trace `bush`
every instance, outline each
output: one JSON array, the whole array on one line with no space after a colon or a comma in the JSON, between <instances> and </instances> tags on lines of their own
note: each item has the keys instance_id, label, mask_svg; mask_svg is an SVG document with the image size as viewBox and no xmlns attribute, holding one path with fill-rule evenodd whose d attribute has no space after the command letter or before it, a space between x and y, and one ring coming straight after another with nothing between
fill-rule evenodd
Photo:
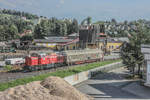
<instances>
[{"instance_id":1,"label":"bush","mask_svg":"<svg viewBox=\"0 0 150 100\"><path fill-rule=\"evenodd\" d=\"M10 71L12 70L12 66L11 65L7 65L3 67L5 70Z\"/></svg>"}]
</instances>

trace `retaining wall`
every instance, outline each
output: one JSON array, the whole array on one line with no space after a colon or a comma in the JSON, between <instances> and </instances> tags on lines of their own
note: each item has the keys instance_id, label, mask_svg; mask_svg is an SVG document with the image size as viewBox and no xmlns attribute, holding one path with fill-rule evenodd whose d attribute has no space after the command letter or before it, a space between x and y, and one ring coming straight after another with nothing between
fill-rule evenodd
<instances>
[{"instance_id":1,"label":"retaining wall","mask_svg":"<svg viewBox=\"0 0 150 100\"><path fill-rule=\"evenodd\" d=\"M125 65L122 64L122 62L118 62L116 63L115 63L103 66L93 69L79 73L74 75L70 76L64 78L66 81L72 85L76 85L76 84L80 83L89 79L93 76L99 73L100 72L109 71L113 69L119 68Z\"/></svg>"}]
</instances>

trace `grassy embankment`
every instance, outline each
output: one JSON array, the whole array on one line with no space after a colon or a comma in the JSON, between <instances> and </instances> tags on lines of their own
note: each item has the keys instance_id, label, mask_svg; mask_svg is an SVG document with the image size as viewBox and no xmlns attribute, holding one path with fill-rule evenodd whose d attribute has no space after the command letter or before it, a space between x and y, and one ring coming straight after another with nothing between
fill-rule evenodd
<instances>
[{"instance_id":1,"label":"grassy embankment","mask_svg":"<svg viewBox=\"0 0 150 100\"><path fill-rule=\"evenodd\" d=\"M86 65L82 65L78 67L72 68L66 70L53 72L51 73L42 74L37 76L34 76L26 78L18 79L10 82L4 83L0 83L0 91L2 91L11 87L15 87L16 86L25 84L30 82L43 80L48 77L51 76L57 76L63 78L67 76L68 76L79 73L85 71L98 67L103 66L109 64L110 64L121 61L122 60L113 60L109 61L97 62Z\"/></svg>"}]
</instances>

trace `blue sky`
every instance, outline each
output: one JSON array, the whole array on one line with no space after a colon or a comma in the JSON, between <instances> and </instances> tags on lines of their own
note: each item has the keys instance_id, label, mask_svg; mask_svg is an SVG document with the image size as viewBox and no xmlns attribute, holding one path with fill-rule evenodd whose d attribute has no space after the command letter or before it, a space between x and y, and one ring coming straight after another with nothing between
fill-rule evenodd
<instances>
[{"instance_id":1,"label":"blue sky","mask_svg":"<svg viewBox=\"0 0 150 100\"><path fill-rule=\"evenodd\" d=\"M19 10L28 12L44 16L50 17L65 18L75 18L81 21L81 19L82 21L85 17L90 16L92 17L94 21L103 20L109 20L113 18L117 19L118 21L129 20L133 20L140 19L140 18L144 19L144 18L149 20L150 18L150 0L0 0L0 7L2 8L6 8Z\"/></svg>"}]
</instances>

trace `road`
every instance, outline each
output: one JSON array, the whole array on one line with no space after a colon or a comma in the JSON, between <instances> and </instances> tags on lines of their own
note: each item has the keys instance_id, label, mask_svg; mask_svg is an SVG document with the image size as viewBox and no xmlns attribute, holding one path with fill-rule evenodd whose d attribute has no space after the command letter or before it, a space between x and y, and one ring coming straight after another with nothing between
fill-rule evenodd
<instances>
[{"instance_id":1,"label":"road","mask_svg":"<svg viewBox=\"0 0 150 100\"><path fill-rule=\"evenodd\" d=\"M129 74L127 70L123 68L119 68L121 69L114 70L106 73L102 73L98 75L93 78L82 83L75 86L76 88L82 92L91 96L95 98L95 100L150 100L150 98L148 99L147 97L147 99L143 97L133 94L124 90L128 85L133 83L134 82L133 80L129 80L124 77L128 76L126 75ZM135 86L135 90L136 92L136 88Z\"/></svg>"}]
</instances>

